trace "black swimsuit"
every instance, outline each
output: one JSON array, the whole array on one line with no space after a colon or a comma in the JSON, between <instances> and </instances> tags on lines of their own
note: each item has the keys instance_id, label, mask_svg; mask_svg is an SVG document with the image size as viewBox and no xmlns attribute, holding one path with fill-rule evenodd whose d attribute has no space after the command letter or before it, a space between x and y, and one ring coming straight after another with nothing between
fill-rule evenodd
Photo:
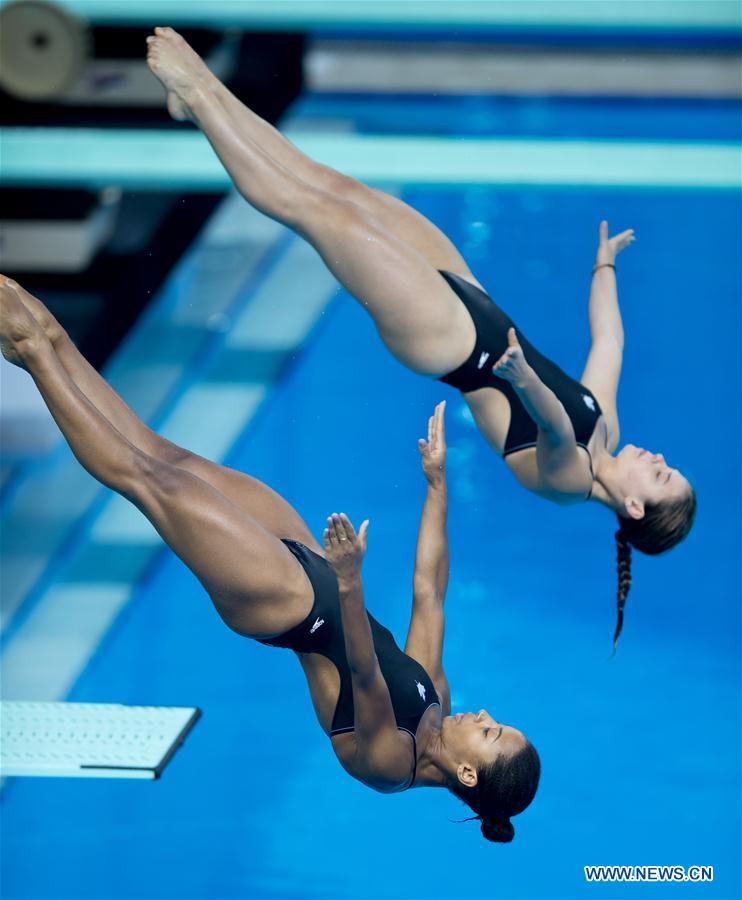
<instances>
[{"instance_id":1,"label":"black swimsuit","mask_svg":"<svg viewBox=\"0 0 742 900\"><path fill-rule=\"evenodd\" d=\"M337 668L340 678L340 690L331 726L331 735L354 731L354 711L351 675L347 660L341 618L340 603L336 576L326 560L302 544L292 540L282 540L284 544L304 568L314 591L314 602L310 612L303 622L278 637L260 641L267 645L286 648L305 653L319 653L331 660ZM424 668L415 660L403 653L388 630L367 613L379 666L388 688L398 729L405 731L412 737L415 766L417 758L415 736L418 725L426 710L433 705L440 705L436 690ZM415 772L414 768L410 784L414 782Z\"/></svg>"},{"instance_id":2,"label":"black swimsuit","mask_svg":"<svg viewBox=\"0 0 742 900\"><path fill-rule=\"evenodd\" d=\"M508 348L508 330L516 325L492 300L485 292L453 273L441 271L442 276L464 304L471 316L476 330L476 343L470 357L454 371L438 379L465 393L484 387L492 387L506 396L511 410L511 418L504 448L504 456L536 445L538 430L510 383L493 374L492 367ZM566 374L555 364L533 347L516 327L517 337L527 361L539 377L555 394L562 404L573 426L577 445L586 449L602 412L597 400L590 390Z\"/></svg>"}]
</instances>

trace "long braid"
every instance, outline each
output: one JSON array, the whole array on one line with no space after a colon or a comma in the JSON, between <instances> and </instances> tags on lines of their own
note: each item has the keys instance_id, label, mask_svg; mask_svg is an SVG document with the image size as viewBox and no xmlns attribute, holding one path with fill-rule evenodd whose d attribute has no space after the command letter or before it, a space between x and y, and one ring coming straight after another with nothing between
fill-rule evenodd
<instances>
[{"instance_id":1,"label":"long braid","mask_svg":"<svg viewBox=\"0 0 742 900\"><path fill-rule=\"evenodd\" d=\"M666 552L685 538L690 531L696 514L697 504L695 493L691 487L689 491L683 498L652 505L646 504L643 518L637 519L617 516L619 527L615 534L618 572L617 623L613 643L613 652L616 652L617 642L622 630L623 624L625 602L631 586L631 553L633 548L647 555L658 555Z\"/></svg>"},{"instance_id":2,"label":"long braid","mask_svg":"<svg viewBox=\"0 0 742 900\"><path fill-rule=\"evenodd\" d=\"M615 535L617 554L618 583L617 602L617 623L613 640L613 653L615 654L617 647L617 643L623 627L624 609L626 601L631 585L631 546L622 528L618 528Z\"/></svg>"}]
</instances>

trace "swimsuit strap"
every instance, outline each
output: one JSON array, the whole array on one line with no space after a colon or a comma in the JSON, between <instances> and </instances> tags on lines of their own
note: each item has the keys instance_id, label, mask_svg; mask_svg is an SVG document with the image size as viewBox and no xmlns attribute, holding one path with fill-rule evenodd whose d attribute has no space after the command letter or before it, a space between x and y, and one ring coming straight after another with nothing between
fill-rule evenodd
<instances>
[{"instance_id":1,"label":"swimsuit strap","mask_svg":"<svg viewBox=\"0 0 742 900\"><path fill-rule=\"evenodd\" d=\"M417 763L417 753L416 738L414 733L408 729L398 725L398 730L403 731L408 734L409 734L412 739L413 745L413 769L411 778L408 784L403 790L408 790L414 783L416 775Z\"/></svg>"}]
</instances>

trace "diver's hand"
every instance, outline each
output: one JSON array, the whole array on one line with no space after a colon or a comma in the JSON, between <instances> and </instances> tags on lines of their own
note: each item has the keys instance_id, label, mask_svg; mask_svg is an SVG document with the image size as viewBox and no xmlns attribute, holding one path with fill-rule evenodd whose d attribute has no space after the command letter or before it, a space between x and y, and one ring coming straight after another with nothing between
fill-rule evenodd
<instances>
[{"instance_id":1,"label":"diver's hand","mask_svg":"<svg viewBox=\"0 0 742 900\"><path fill-rule=\"evenodd\" d=\"M516 388L524 388L534 373L532 369L526 360L516 336L515 330L512 326L508 331L508 348L492 368L493 374L509 382Z\"/></svg>"},{"instance_id":2,"label":"diver's hand","mask_svg":"<svg viewBox=\"0 0 742 900\"><path fill-rule=\"evenodd\" d=\"M418 449L421 455L423 472L429 484L437 487L445 478L445 470L446 450L444 416L446 402L443 401L436 406L434 414L428 421L428 434L427 441L422 438L418 440Z\"/></svg>"},{"instance_id":3,"label":"diver's hand","mask_svg":"<svg viewBox=\"0 0 742 900\"><path fill-rule=\"evenodd\" d=\"M599 229L599 244L596 256L596 265L614 264L616 256L629 245L634 242L635 238L633 229L629 229L611 238L608 237L608 224L606 220L602 220Z\"/></svg>"},{"instance_id":4,"label":"diver's hand","mask_svg":"<svg viewBox=\"0 0 742 900\"><path fill-rule=\"evenodd\" d=\"M357 535L348 517L344 514L333 513L327 520L327 526L323 533L325 551L327 560L335 572L339 583L347 583L357 580L360 576L361 567L366 548L366 535L369 522L365 520L361 525Z\"/></svg>"}]
</instances>

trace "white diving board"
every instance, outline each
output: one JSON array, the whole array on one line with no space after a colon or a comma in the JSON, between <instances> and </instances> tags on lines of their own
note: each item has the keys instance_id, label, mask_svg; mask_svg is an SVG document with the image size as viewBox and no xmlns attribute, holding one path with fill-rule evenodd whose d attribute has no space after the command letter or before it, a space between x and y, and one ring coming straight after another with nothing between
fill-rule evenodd
<instances>
[{"instance_id":1,"label":"white diving board","mask_svg":"<svg viewBox=\"0 0 742 900\"><path fill-rule=\"evenodd\" d=\"M0 705L0 777L25 776L157 779L201 715L200 709L191 707L153 707L90 703L3 701Z\"/></svg>"}]
</instances>

